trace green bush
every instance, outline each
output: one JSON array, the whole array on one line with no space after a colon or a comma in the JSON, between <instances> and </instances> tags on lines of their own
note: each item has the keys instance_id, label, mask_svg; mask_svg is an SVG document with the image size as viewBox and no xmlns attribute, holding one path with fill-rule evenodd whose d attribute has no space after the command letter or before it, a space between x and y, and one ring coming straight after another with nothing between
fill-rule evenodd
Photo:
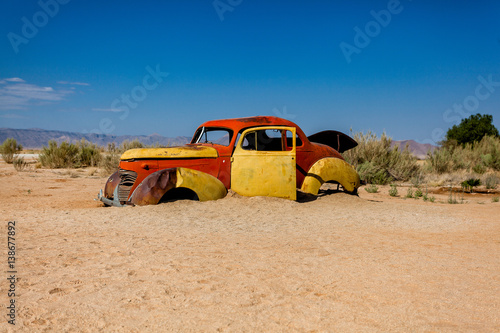
<instances>
[{"instance_id":1,"label":"green bush","mask_svg":"<svg viewBox=\"0 0 500 333\"><path fill-rule=\"evenodd\" d=\"M2 144L0 147L0 153L4 161L9 164L12 164L14 160L14 156L22 150L23 146L19 144L18 145L16 140L12 138L7 138Z\"/></svg>"},{"instance_id":2,"label":"green bush","mask_svg":"<svg viewBox=\"0 0 500 333\"><path fill-rule=\"evenodd\" d=\"M405 181L411 179L419 170L417 163L417 159L410 153L407 147L402 151L396 147L391 149L392 140L384 132L379 139L373 132L368 132L367 134L359 133L354 134L354 139L358 142L358 146L343 153L343 155L347 162L353 165L362 179L370 183L377 184L386 184L394 180Z\"/></svg>"},{"instance_id":3,"label":"green bush","mask_svg":"<svg viewBox=\"0 0 500 333\"><path fill-rule=\"evenodd\" d=\"M473 192L473 188L478 186L482 184L481 183L480 179L473 178L469 178L461 183L462 188L472 193Z\"/></svg>"},{"instance_id":4,"label":"green bush","mask_svg":"<svg viewBox=\"0 0 500 333\"><path fill-rule=\"evenodd\" d=\"M389 190L389 195L393 197L394 197L398 196L398 192L397 187L396 185L391 185L390 189Z\"/></svg>"},{"instance_id":5,"label":"green bush","mask_svg":"<svg viewBox=\"0 0 500 333\"><path fill-rule=\"evenodd\" d=\"M485 135L498 137L499 133L493 124L493 117L490 115L483 115L479 114L472 115L468 118L462 120L460 124L454 126L447 131L446 138L447 141L454 141L461 145L477 142L481 140Z\"/></svg>"},{"instance_id":6,"label":"green bush","mask_svg":"<svg viewBox=\"0 0 500 333\"><path fill-rule=\"evenodd\" d=\"M379 188L373 184L368 185L370 186L365 187L365 190L369 193L377 193Z\"/></svg>"},{"instance_id":7,"label":"green bush","mask_svg":"<svg viewBox=\"0 0 500 333\"><path fill-rule=\"evenodd\" d=\"M414 197L412 187L411 187L409 188L408 188L406 196L406 198L412 198Z\"/></svg>"},{"instance_id":8,"label":"green bush","mask_svg":"<svg viewBox=\"0 0 500 333\"><path fill-rule=\"evenodd\" d=\"M39 157L40 162L43 167L54 168L66 168L73 167L77 163L79 154L79 149L77 145L71 144L67 142L63 142L58 146L57 142L53 140L49 140L48 147L43 146L42 151Z\"/></svg>"},{"instance_id":9,"label":"green bush","mask_svg":"<svg viewBox=\"0 0 500 333\"><path fill-rule=\"evenodd\" d=\"M423 195L423 194L420 188L417 188L414 193L414 197L417 198L422 197Z\"/></svg>"}]
</instances>

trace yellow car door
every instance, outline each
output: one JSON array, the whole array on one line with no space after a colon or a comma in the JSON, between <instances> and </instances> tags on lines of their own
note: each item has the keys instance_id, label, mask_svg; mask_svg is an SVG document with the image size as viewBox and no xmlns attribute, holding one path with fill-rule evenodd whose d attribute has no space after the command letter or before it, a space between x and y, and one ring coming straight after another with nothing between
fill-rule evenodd
<instances>
[{"instance_id":1,"label":"yellow car door","mask_svg":"<svg viewBox=\"0 0 500 333\"><path fill-rule=\"evenodd\" d=\"M248 129L241 134L235 148L231 161L231 187L236 193L246 196L270 196L296 200L296 131L295 127L275 126L267 126Z\"/></svg>"}]
</instances>

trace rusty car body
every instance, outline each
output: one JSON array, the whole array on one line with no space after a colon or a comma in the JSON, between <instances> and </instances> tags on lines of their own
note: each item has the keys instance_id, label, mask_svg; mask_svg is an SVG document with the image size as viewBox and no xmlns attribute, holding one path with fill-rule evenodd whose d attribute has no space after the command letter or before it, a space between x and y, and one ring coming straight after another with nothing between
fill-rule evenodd
<instances>
[{"instance_id":1,"label":"rusty car body","mask_svg":"<svg viewBox=\"0 0 500 333\"><path fill-rule=\"evenodd\" d=\"M110 176L105 185L104 191L100 191L98 199L108 206L143 205L156 204L174 199L196 199L202 201L219 199L225 197L229 189L243 196L270 196L296 200L297 189L312 195L317 195L321 185L326 182L332 182L340 184L346 192L355 193L360 185L359 176L352 166L345 161L340 153L358 145L353 139L342 133L335 131L324 131L307 137L297 125L286 119L268 116L251 117L208 121L198 127L190 143L180 147L130 149L121 155L119 170Z\"/></svg>"}]
</instances>

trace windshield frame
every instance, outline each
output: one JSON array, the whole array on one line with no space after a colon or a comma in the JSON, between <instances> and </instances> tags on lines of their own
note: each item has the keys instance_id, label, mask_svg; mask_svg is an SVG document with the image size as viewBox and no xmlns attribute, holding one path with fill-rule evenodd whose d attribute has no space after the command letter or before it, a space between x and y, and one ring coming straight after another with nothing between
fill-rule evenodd
<instances>
[{"instance_id":1,"label":"windshield frame","mask_svg":"<svg viewBox=\"0 0 500 333\"><path fill-rule=\"evenodd\" d=\"M225 127L216 126L214 127L208 127L202 126L197 129L191 141L191 144L212 144L227 147L231 146L231 143L233 138L234 132L231 128ZM213 142L202 142L203 135L211 131L225 131L229 136L227 145Z\"/></svg>"}]
</instances>

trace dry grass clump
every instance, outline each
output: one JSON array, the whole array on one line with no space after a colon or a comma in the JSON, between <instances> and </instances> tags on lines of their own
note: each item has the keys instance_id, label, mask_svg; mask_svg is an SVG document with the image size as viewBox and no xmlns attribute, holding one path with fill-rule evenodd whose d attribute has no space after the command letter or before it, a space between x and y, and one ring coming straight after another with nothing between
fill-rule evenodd
<instances>
[{"instance_id":1,"label":"dry grass clump","mask_svg":"<svg viewBox=\"0 0 500 333\"><path fill-rule=\"evenodd\" d=\"M391 148L392 139L383 133L379 139L374 133L370 132L364 134L361 132L354 134L354 139L358 142L358 146L342 154L346 160L355 167L359 174L361 179L374 184L386 184L395 181L407 181L416 175L420 169L417 163L416 157L411 154L407 147L402 151L398 147Z\"/></svg>"},{"instance_id":2,"label":"dry grass clump","mask_svg":"<svg viewBox=\"0 0 500 333\"><path fill-rule=\"evenodd\" d=\"M24 157L15 156L13 159L13 165L16 171L20 172L24 171L28 171L32 169L31 168L29 164L24 160Z\"/></svg>"},{"instance_id":3,"label":"dry grass clump","mask_svg":"<svg viewBox=\"0 0 500 333\"><path fill-rule=\"evenodd\" d=\"M500 178L494 174L488 174L483 181L487 189L496 189L498 185L500 182Z\"/></svg>"}]
</instances>

